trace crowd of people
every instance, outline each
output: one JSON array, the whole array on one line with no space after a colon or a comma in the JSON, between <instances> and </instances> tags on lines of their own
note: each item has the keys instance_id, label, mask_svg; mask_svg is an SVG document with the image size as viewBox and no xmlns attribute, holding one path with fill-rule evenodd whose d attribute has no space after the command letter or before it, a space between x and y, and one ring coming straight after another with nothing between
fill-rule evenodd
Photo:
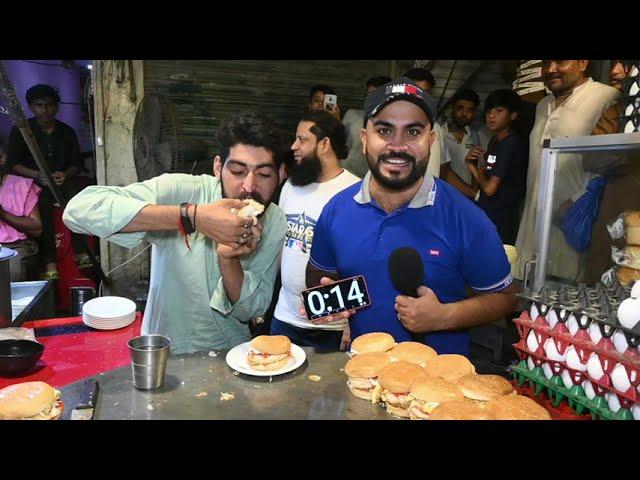
<instances>
[{"instance_id":1,"label":"crowd of people","mask_svg":"<svg viewBox=\"0 0 640 480\"><path fill-rule=\"evenodd\" d=\"M534 225L541 169L540 160L543 141L549 138L614 132L612 109L620 90L595 81L587 75L588 60L543 60L537 69L547 94L537 102L533 125L518 116L530 110L530 89L502 89L490 93L483 101L473 89L459 89L448 102L447 118L440 118L432 93L436 80L426 68L412 68L399 78L373 77L366 82L364 108L341 111L340 106L324 100L337 92L328 85L314 85L295 132L282 132L270 118L251 112L242 112L223 121L217 133L218 150L211 175L166 174L127 186L91 186L80 191L74 179L80 169L76 132L55 118L60 98L53 88L39 85L30 89L26 99L35 115L29 122L57 184L70 199L62 219L77 236L94 235L131 249L142 241L153 244L150 284L142 331L170 336L174 353L232 347L250 339L252 322L270 309L269 333L287 335L295 344L327 350L345 349L354 337L372 331L390 332L398 342L415 338L442 353L470 354L469 328L498 320L516 309L516 288L503 245L514 245L519 252L514 277L522 279L523 265L533 252ZM45 271L55 277L51 217L54 200L17 129L13 129L8 147L0 149L1 175L0 242L12 244L37 239ZM310 321L302 307L301 291L356 275L365 275L372 305L358 312L347 311ZM559 219L582 194L595 174L582 162L568 156L559 159L555 195ZM416 297L399 294L388 276L388 258L397 247L413 247L426 268ZM582 282L587 254L574 251L562 238L562 229L552 226L551 273L566 279ZM267 207L256 224L234 214L250 198ZM619 83L621 64L612 60L611 81ZM486 128L472 127L482 104ZM81 247L73 241L79 262L83 261Z\"/></svg>"}]
</instances>

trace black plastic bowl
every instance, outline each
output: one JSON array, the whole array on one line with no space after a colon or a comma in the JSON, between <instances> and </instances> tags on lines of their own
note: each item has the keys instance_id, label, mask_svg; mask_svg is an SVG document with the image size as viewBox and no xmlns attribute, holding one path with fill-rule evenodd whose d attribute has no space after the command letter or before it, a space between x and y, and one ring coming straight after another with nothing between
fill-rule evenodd
<instances>
[{"instance_id":1,"label":"black plastic bowl","mask_svg":"<svg viewBox=\"0 0 640 480\"><path fill-rule=\"evenodd\" d=\"M13 376L27 371L34 367L40 358L44 350L44 345L34 341L28 340L0 340L0 375Z\"/></svg>"}]
</instances>

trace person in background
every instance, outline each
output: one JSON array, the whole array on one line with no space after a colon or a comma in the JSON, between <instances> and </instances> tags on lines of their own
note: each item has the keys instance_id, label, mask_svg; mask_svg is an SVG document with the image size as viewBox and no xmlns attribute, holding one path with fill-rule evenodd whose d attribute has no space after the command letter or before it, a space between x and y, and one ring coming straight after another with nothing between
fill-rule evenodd
<instances>
[{"instance_id":1,"label":"person in background","mask_svg":"<svg viewBox=\"0 0 640 480\"><path fill-rule=\"evenodd\" d=\"M526 174L525 167L527 151L525 145L520 136L514 129L520 109L521 101L519 96L511 90L504 89L492 92L485 102L486 121L488 128L493 134L487 149L484 168L479 168L478 163L484 153L481 147L476 146L471 149L465 159L468 170L479 187L481 193L476 203L494 223L504 244L514 245L519 224L519 206L524 199Z\"/></svg>"},{"instance_id":2,"label":"person in background","mask_svg":"<svg viewBox=\"0 0 640 480\"><path fill-rule=\"evenodd\" d=\"M477 200L481 191L477 187L465 160L471 148L480 148L484 149L477 131L471 127L471 123L474 119L476 110L480 102L478 95L475 91L468 89L457 90L451 100L451 117L442 128L444 134L445 156L448 162L441 167L441 178L457 188L461 193L469 198Z\"/></svg>"},{"instance_id":3,"label":"person in background","mask_svg":"<svg viewBox=\"0 0 640 480\"><path fill-rule=\"evenodd\" d=\"M552 92L537 103L535 124L530 136L529 159L525 205L516 242L518 260L515 271L516 278L523 279L525 271L525 263L531 259L534 252L536 213L542 167L542 152L544 140L552 138L584 136L591 134L602 114L619 97L619 92L614 88L592 80L586 73L589 60L543 60L542 72L544 84ZM564 153L558 157L553 196L553 217L560 220L571 205L586 192L586 187L592 176L583 169L580 154ZM560 227L554 223L550 226L547 274L572 281L582 281L585 266L584 257L567 243Z\"/></svg>"},{"instance_id":4,"label":"person in background","mask_svg":"<svg viewBox=\"0 0 640 480\"><path fill-rule=\"evenodd\" d=\"M349 109L345 114L342 121L347 133L347 139L348 155L342 162L342 167L361 179L369 170L368 163L363 152L360 136L360 131L363 127L364 115L363 110L353 109ZM390 81L391 78L384 76L376 76L367 80L366 85L366 95L369 95L372 91Z\"/></svg>"},{"instance_id":5,"label":"person in background","mask_svg":"<svg viewBox=\"0 0 640 480\"><path fill-rule=\"evenodd\" d=\"M42 233L42 224L37 204L41 189L32 179L14 175L9 172L7 161L7 152L5 146L0 141L0 244L18 252L18 258L13 264L17 264L27 257L34 257L38 251L37 246L31 239L39 237ZM20 272L11 269L11 278L18 280Z\"/></svg>"},{"instance_id":6,"label":"person in background","mask_svg":"<svg viewBox=\"0 0 640 480\"><path fill-rule=\"evenodd\" d=\"M326 111L315 111L304 114L297 127L296 138L291 147L296 164L282 190L279 203L287 218L288 229L282 250L281 265L282 285L269 332L273 335L286 335L294 343L301 346L311 346L324 351L336 351L344 348L349 342L349 331L346 322L323 325L315 325L301 314L301 292L306 289L305 271L313 242L315 226L325 204L337 193L358 182L359 178L342 168L340 159L347 155L345 127Z\"/></svg>"},{"instance_id":7,"label":"person in background","mask_svg":"<svg viewBox=\"0 0 640 480\"><path fill-rule=\"evenodd\" d=\"M28 122L54 180L61 193L68 200L81 190L76 177L82 168L78 138L73 128L56 118L61 100L57 91L49 85L40 84L27 89L26 99L30 109L35 115ZM44 268L43 278L49 280L58 278L56 259L56 248L54 214L55 198L47 186L45 176L38 168L18 128L14 126L10 134L8 148L8 167L13 173L33 180L43 188L39 200L39 208L42 224L42 234L38 240L41 258ZM79 268L91 267L91 261L85 250L85 243L80 235L72 234L72 247L76 257L76 262Z\"/></svg>"}]
</instances>

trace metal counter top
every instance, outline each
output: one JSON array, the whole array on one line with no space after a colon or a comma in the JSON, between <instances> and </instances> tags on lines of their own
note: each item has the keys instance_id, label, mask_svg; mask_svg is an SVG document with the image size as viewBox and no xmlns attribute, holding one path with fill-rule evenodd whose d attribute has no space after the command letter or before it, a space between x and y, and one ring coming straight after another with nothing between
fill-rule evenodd
<instances>
[{"instance_id":1,"label":"metal counter top","mask_svg":"<svg viewBox=\"0 0 640 480\"><path fill-rule=\"evenodd\" d=\"M208 352L169 356L164 387L149 391L138 390L134 387L130 365L94 376L99 382L99 394L94 416L95 420L106 419L122 420L137 419L163 420L230 419L244 420L267 419L271 420L310 419L326 420L351 419L394 419L382 407L357 398L350 393L346 384L347 377L342 370L350 357L344 352L317 353L311 348L304 348L307 358L304 364L290 373L269 377L255 377L236 372L227 365L225 359L227 351L216 351L217 357L209 356ZM65 386L61 390L65 408L62 419L69 419L73 406L78 403L82 380ZM233 393L235 398L221 401L221 393ZM318 381L309 380L308 375L317 375L322 378Z\"/></svg>"}]
</instances>

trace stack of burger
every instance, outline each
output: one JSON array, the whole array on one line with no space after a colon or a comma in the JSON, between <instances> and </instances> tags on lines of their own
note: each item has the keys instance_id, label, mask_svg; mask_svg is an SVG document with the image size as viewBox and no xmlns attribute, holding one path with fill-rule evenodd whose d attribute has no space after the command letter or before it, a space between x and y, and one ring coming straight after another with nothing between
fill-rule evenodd
<instances>
[{"instance_id":1,"label":"stack of burger","mask_svg":"<svg viewBox=\"0 0 640 480\"><path fill-rule=\"evenodd\" d=\"M376 332L356 338L352 344L352 353L356 350L357 355L351 358L345 367L349 389L355 396L376 403L381 401L391 415L419 420L431 419L438 420L495 420L499 419L540 420L550 419L549 413L535 401L516 394L510 382L498 375L478 375L470 361L462 355L448 354L439 355L430 347L414 342L395 343L390 335Z\"/></svg>"},{"instance_id":2,"label":"stack of burger","mask_svg":"<svg viewBox=\"0 0 640 480\"><path fill-rule=\"evenodd\" d=\"M262 335L254 338L251 342L249 351L247 355L247 364L253 369L263 371L270 371L277 370L287 365L291 356L291 342L288 337L281 335Z\"/></svg>"},{"instance_id":3,"label":"stack of burger","mask_svg":"<svg viewBox=\"0 0 640 480\"><path fill-rule=\"evenodd\" d=\"M60 392L44 382L38 381L32 381L8 386L0 390L0 420L56 420L63 414L63 404L60 400Z\"/></svg>"}]
</instances>

